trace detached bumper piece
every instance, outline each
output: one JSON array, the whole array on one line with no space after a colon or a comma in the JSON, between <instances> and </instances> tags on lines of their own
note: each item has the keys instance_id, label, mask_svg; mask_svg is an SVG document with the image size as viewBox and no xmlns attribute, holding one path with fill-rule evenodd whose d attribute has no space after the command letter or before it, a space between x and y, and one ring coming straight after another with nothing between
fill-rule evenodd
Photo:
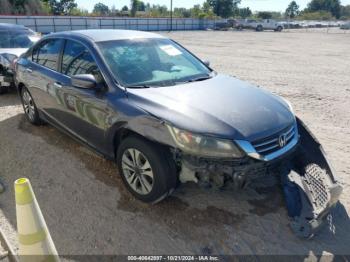
<instances>
[{"instance_id":1,"label":"detached bumper piece","mask_svg":"<svg viewBox=\"0 0 350 262\"><path fill-rule=\"evenodd\" d=\"M298 126L300 133L300 147L292 162L290 167L285 167L281 174L281 180L289 217L291 218L291 227L297 236L307 238L311 238L322 227L328 223L331 209L336 205L342 191L342 187L337 182L334 177L331 167L328 162L322 147L300 120L298 120Z\"/></svg>"}]
</instances>

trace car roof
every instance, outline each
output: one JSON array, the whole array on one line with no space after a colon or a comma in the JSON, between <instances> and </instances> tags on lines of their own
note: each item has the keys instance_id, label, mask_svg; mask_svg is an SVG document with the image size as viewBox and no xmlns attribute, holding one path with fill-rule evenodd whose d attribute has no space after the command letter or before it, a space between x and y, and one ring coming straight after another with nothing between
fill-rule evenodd
<instances>
[{"instance_id":1,"label":"car roof","mask_svg":"<svg viewBox=\"0 0 350 262\"><path fill-rule=\"evenodd\" d=\"M115 40L131 39L140 38L166 38L158 34L143 31L129 30L125 30L105 29L91 29L87 30L83 30L69 31L51 34L50 36L84 36L88 38L94 42L99 42Z\"/></svg>"},{"instance_id":2,"label":"car roof","mask_svg":"<svg viewBox=\"0 0 350 262\"><path fill-rule=\"evenodd\" d=\"M22 25L10 24L4 23L0 23L0 30L29 30L29 28L26 28L26 27Z\"/></svg>"}]
</instances>

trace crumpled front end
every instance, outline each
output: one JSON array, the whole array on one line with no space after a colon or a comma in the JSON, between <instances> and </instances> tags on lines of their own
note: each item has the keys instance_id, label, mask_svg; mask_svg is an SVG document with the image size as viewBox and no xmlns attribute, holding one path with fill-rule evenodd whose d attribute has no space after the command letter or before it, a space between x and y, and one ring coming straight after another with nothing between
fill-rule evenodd
<instances>
[{"instance_id":1,"label":"crumpled front end","mask_svg":"<svg viewBox=\"0 0 350 262\"><path fill-rule=\"evenodd\" d=\"M0 53L0 93L3 92L7 91L9 87L11 87L14 83L14 69L12 68L13 62L17 57L16 55L6 53L2 53L1 55Z\"/></svg>"},{"instance_id":2,"label":"crumpled front end","mask_svg":"<svg viewBox=\"0 0 350 262\"><path fill-rule=\"evenodd\" d=\"M299 236L309 238L324 224L331 209L337 202L342 191L341 186L337 183L322 147L305 126L298 118L293 129L288 128L276 137L284 137L282 142L271 137L267 141L243 145L243 149L246 153L246 157L238 159L226 159L204 158L191 155L187 155L175 150L174 154L180 170L179 178L182 183L193 181L206 188L243 188L249 185L270 186L277 183L282 184L287 210L291 220L291 229ZM274 148L274 142L283 144L280 148Z\"/></svg>"}]
</instances>

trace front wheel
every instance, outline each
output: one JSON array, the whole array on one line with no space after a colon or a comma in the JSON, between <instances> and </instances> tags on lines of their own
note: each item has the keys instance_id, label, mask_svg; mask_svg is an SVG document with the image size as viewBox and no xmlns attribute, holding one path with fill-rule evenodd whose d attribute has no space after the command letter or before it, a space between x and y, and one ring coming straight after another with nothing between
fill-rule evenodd
<instances>
[{"instance_id":1,"label":"front wheel","mask_svg":"<svg viewBox=\"0 0 350 262\"><path fill-rule=\"evenodd\" d=\"M278 26L277 29L278 32L280 32L284 29L280 26Z\"/></svg>"},{"instance_id":2,"label":"front wheel","mask_svg":"<svg viewBox=\"0 0 350 262\"><path fill-rule=\"evenodd\" d=\"M138 199L144 202L151 203L156 203L162 200L169 195L176 186L177 180L175 162L171 159L170 154L166 149L161 146L137 136L130 136L123 140L120 145L117 152L117 163L118 169L124 183L129 191Z\"/></svg>"},{"instance_id":3,"label":"front wheel","mask_svg":"<svg viewBox=\"0 0 350 262\"><path fill-rule=\"evenodd\" d=\"M260 32L263 31L263 26L262 25L258 25L256 28L256 31Z\"/></svg>"}]
</instances>

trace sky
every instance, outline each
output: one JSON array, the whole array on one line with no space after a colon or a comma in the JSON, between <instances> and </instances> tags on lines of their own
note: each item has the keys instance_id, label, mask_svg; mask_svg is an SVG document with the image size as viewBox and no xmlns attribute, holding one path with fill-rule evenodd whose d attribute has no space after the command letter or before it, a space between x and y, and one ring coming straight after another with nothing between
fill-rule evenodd
<instances>
[{"instance_id":1,"label":"sky","mask_svg":"<svg viewBox=\"0 0 350 262\"><path fill-rule=\"evenodd\" d=\"M285 11L288 5L292 0L241 0L240 7L250 7L251 10L256 11ZM100 2L105 4L110 7L114 4L117 9L121 9L125 5L130 6L130 0L76 0L79 7L91 11L96 3ZM189 8L196 4L202 4L205 0L173 0L173 7L184 7ZM170 8L170 0L144 0L145 3L149 2L151 5L154 4L166 5ZM301 9L305 8L310 0L296 0L297 4L299 5ZM350 0L341 0L342 5L350 5Z\"/></svg>"}]
</instances>

